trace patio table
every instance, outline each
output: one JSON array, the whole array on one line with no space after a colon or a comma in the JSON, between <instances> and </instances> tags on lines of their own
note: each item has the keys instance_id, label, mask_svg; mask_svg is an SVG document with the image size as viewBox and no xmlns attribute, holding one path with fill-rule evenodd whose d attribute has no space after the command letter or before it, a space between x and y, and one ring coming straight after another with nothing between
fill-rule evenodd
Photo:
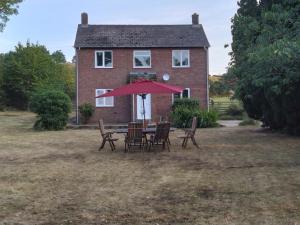
<instances>
[{"instance_id":1,"label":"patio table","mask_svg":"<svg viewBox=\"0 0 300 225\"><path fill-rule=\"evenodd\" d=\"M148 134L155 134L156 130L156 127L151 128L153 127L149 128L147 128L143 129L143 133ZM121 134L121 133L125 134L128 133L128 128L122 128L118 129L114 129L113 132L113 133L117 133ZM176 131L175 130L175 128L170 128L170 132Z\"/></svg>"}]
</instances>

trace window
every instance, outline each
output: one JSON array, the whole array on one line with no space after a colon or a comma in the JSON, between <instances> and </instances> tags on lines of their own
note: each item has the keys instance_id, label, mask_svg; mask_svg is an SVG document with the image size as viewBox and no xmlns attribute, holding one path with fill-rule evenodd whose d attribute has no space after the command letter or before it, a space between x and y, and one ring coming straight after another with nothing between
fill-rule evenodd
<instances>
[{"instance_id":1,"label":"window","mask_svg":"<svg viewBox=\"0 0 300 225\"><path fill-rule=\"evenodd\" d=\"M173 103L175 99L190 98L190 88L185 88L181 93L177 93L173 94L173 97L172 101Z\"/></svg>"},{"instance_id":2,"label":"window","mask_svg":"<svg viewBox=\"0 0 300 225\"><path fill-rule=\"evenodd\" d=\"M95 68L112 68L113 66L113 56L112 51L95 51Z\"/></svg>"},{"instance_id":3,"label":"window","mask_svg":"<svg viewBox=\"0 0 300 225\"><path fill-rule=\"evenodd\" d=\"M175 67L190 67L190 54L189 50L173 50L172 53L172 66Z\"/></svg>"},{"instance_id":4,"label":"window","mask_svg":"<svg viewBox=\"0 0 300 225\"><path fill-rule=\"evenodd\" d=\"M114 97L106 97L102 98L96 98L96 107L113 107L114 105ZM105 93L112 91L112 89L96 89L96 97Z\"/></svg>"},{"instance_id":5,"label":"window","mask_svg":"<svg viewBox=\"0 0 300 225\"><path fill-rule=\"evenodd\" d=\"M151 51L147 51L143 50L144 51L139 50L141 51L134 51L134 57L133 55L134 61L133 59L134 68L151 68Z\"/></svg>"}]
</instances>

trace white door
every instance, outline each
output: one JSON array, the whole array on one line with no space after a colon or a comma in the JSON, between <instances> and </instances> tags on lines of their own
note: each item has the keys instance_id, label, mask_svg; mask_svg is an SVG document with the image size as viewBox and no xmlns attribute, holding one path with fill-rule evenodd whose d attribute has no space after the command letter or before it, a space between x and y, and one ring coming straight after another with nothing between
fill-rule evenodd
<instances>
[{"instance_id":1,"label":"white door","mask_svg":"<svg viewBox=\"0 0 300 225\"><path fill-rule=\"evenodd\" d=\"M145 119L150 120L151 118L151 95L147 93L146 98L144 101L145 109ZM142 120L144 119L143 115L143 100L141 96L139 95L137 95L137 118L138 120Z\"/></svg>"}]
</instances>

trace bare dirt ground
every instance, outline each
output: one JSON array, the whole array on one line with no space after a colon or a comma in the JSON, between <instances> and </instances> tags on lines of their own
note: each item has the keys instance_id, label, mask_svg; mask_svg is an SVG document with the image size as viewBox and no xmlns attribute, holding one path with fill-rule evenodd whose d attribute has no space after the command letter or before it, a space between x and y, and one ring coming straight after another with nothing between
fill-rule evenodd
<instances>
[{"instance_id":1,"label":"bare dirt ground","mask_svg":"<svg viewBox=\"0 0 300 225\"><path fill-rule=\"evenodd\" d=\"M171 135L171 152L157 150L153 152L138 152L124 153L123 136L119 135L118 150L112 153L108 147L104 150L98 153L99 135L97 130L70 130L55 132L36 132L31 129L35 117L31 113L3 112L0 116L0 225L33 225L37 224L50 225L69 225L73 224L100 225L151 225L214 224L218 225L235 224L256 225L260 224L277 225L300 225L300 139L279 134L274 134L257 127L245 127L202 129L197 131L197 139L201 147L200 151L191 145L185 150L180 149L180 141L175 137L181 133L177 131Z\"/></svg>"}]
</instances>

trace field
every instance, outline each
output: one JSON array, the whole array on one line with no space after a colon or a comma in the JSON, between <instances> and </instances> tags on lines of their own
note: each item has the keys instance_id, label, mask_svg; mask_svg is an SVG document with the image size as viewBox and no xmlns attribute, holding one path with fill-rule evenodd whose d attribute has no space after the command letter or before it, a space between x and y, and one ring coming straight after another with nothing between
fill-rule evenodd
<instances>
[{"instance_id":1,"label":"field","mask_svg":"<svg viewBox=\"0 0 300 225\"><path fill-rule=\"evenodd\" d=\"M176 137L181 131L175 131L171 136L171 153L158 149L152 152L138 152L124 153L123 135L118 135L119 139L116 152L111 152L108 148L98 153L99 135L97 130L70 130L55 132L36 132L31 129L34 117L31 113L3 112L0 117L0 225L69 225L74 224L97 225L168 225L199 224L224 225L228 224L241 225L265 224L270 225L300 225L300 139L270 132L257 127L245 127L202 129L197 131L197 140L200 146L200 150L189 145L189 149L181 150L179 141Z\"/></svg>"}]
</instances>

